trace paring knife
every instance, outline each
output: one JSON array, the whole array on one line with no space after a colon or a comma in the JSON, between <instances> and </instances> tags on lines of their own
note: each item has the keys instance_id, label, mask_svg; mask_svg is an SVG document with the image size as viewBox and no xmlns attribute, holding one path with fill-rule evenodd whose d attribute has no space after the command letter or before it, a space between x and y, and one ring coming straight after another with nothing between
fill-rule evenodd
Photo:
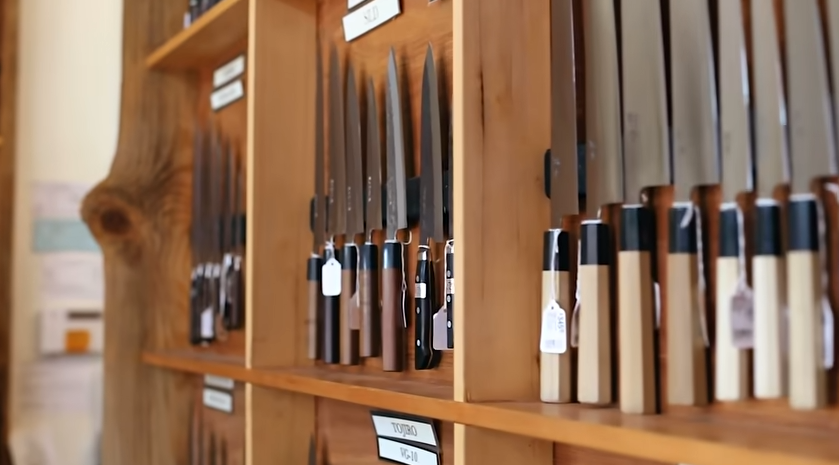
<instances>
[{"instance_id":1,"label":"paring knife","mask_svg":"<svg viewBox=\"0 0 839 465\"><path fill-rule=\"evenodd\" d=\"M361 324L359 312L359 297L357 293L358 251L356 236L364 234L364 180L359 99L353 65L349 63L347 80L346 155L347 164L346 201L347 212L346 219L346 231L342 265L342 307L340 324L341 328L341 363L345 365L355 365L359 363L359 333Z\"/></svg>"},{"instance_id":2,"label":"paring knife","mask_svg":"<svg viewBox=\"0 0 839 465\"><path fill-rule=\"evenodd\" d=\"M577 396L580 403L607 404L612 402L612 372L613 368L611 334L612 310L612 286L609 269L614 263L613 237L611 227L600 219L600 207L623 202L623 163L621 133L620 92L618 50L614 0L589 0L584 3L585 33L587 165L586 202L595 212L594 219L581 222L580 254L578 315L579 327Z\"/></svg>"},{"instance_id":3,"label":"paring knife","mask_svg":"<svg viewBox=\"0 0 839 465\"><path fill-rule=\"evenodd\" d=\"M774 0L754 0L751 4L752 65L755 125L756 191L754 254L752 259L754 332L753 361L754 365L754 394L757 399L768 399L786 396L788 365L785 334L788 330L784 310L787 306L786 283L786 266L783 253L782 232L782 211L780 203L772 197L776 187L789 183L789 159L787 133L787 116L778 27Z\"/></svg>"},{"instance_id":4,"label":"paring knife","mask_svg":"<svg viewBox=\"0 0 839 465\"><path fill-rule=\"evenodd\" d=\"M433 270L432 244L440 244L444 241L442 206L442 129L440 119L438 80L432 46L428 44L424 67L422 86L421 127L420 219L420 235L415 282L415 370L432 369L438 360L432 342L433 315L436 310L437 295Z\"/></svg>"},{"instance_id":5,"label":"paring knife","mask_svg":"<svg viewBox=\"0 0 839 465\"><path fill-rule=\"evenodd\" d=\"M706 405L709 401L708 362L703 245L708 240L702 237L700 208L691 200L693 189L720 183L720 171L717 105L714 56L711 35L709 6L707 0L680 0L670 3L671 85L674 187L674 203L669 212L669 226L667 343L667 368L668 403L674 405Z\"/></svg>"},{"instance_id":6,"label":"paring knife","mask_svg":"<svg viewBox=\"0 0 839 465\"><path fill-rule=\"evenodd\" d=\"M204 210L203 205L204 163L203 158L206 136L202 128L196 124L194 137L193 158L192 212L191 225L191 244L192 266L190 296L191 321L190 330L190 344L197 345L205 341L205 336L202 331L202 318L204 307L203 299L205 286L203 260L202 256L204 239L202 232Z\"/></svg>"},{"instance_id":7,"label":"paring knife","mask_svg":"<svg viewBox=\"0 0 839 465\"><path fill-rule=\"evenodd\" d=\"M671 182L662 18L660 0L629 0L621 3L622 80L624 145L624 205L621 212L620 247L618 257L618 285L619 395L621 411L625 413L654 413L658 410L657 385L658 357L657 308L655 287L655 214L644 200L644 191L649 188L667 185Z\"/></svg>"},{"instance_id":8,"label":"paring knife","mask_svg":"<svg viewBox=\"0 0 839 465\"><path fill-rule=\"evenodd\" d=\"M373 233L382 228L381 185L381 141L379 127L378 109L373 79L369 78L367 88L367 114L366 145L367 157L365 194L366 210L366 240L361 248L359 266L359 300L361 319L361 357L373 357L379 355L381 331L380 326L381 314L379 302L379 248L373 241Z\"/></svg>"},{"instance_id":9,"label":"paring knife","mask_svg":"<svg viewBox=\"0 0 839 465\"><path fill-rule=\"evenodd\" d=\"M313 360L321 357L322 339L324 297L321 288L322 267L324 263L319 250L325 243L326 213L326 201L324 189L324 148L323 139L324 135L323 118L323 80L322 61L319 40L316 46L315 120L314 207L314 221L312 254L308 261L307 268L308 290L308 310L307 317L308 339L308 357Z\"/></svg>"},{"instance_id":10,"label":"paring knife","mask_svg":"<svg viewBox=\"0 0 839 465\"><path fill-rule=\"evenodd\" d=\"M566 217L578 214L577 160L574 43L573 0L554 0L551 4L551 133L550 205L551 213L550 228L543 237L542 308L542 335L540 339L540 395L543 402L565 403L573 401L573 354L570 344L569 331L574 292L571 276L572 252L570 232L561 228Z\"/></svg>"},{"instance_id":11,"label":"paring knife","mask_svg":"<svg viewBox=\"0 0 839 465\"><path fill-rule=\"evenodd\" d=\"M719 253L716 265L716 292L715 391L715 399L723 401L745 400L749 394L749 351L735 344L735 328L733 323L734 311L742 312L733 308L733 298L736 292L741 300L751 293L747 283L745 253L745 238L743 214L738 204L738 195L752 190L751 132L749 79L742 6L740 1L722 1L718 6L719 52L720 120L722 135L722 188L723 202L720 213L719 234ZM750 313L745 307L743 313Z\"/></svg>"},{"instance_id":12,"label":"paring knife","mask_svg":"<svg viewBox=\"0 0 839 465\"><path fill-rule=\"evenodd\" d=\"M827 58L822 32L822 25L816 0L784 1L786 57L786 75L788 84L790 137L791 152L793 163L790 200L788 205L787 256L787 267L789 307L790 405L796 410L807 410L823 407L826 403L826 375L824 355L825 335L823 325L824 313L833 312L826 300L825 270L821 262L820 229L822 204L811 189L814 179L837 174L836 152L828 80Z\"/></svg>"},{"instance_id":13,"label":"paring knife","mask_svg":"<svg viewBox=\"0 0 839 465\"><path fill-rule=\"evenodd\" d=\"M402 371L405 357L404 350L404 337L406 325L405 303L406 291L404 248L398 236L398 232L407 228L406 184L405 163L405 146L402 117L403 118L398 70L394 52L391 48L388 59L386 91L386 154L387 158L386 193L386 228L383 252L382 287L382 365L384 371Z\"/></svg>"}]
</instances>

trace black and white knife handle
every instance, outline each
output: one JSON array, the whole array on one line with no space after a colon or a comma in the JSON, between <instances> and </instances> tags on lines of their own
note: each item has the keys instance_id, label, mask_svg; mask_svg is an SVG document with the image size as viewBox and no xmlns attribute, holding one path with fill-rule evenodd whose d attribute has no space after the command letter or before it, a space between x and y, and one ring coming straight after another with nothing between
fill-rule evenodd
<instances>
[{"instance_id":1,"label":"black and white knife handle","mask_svg":"<svg viewBox=\"0 0 839 465\"><path fill-rule=\"evenodd\" d=\"M234 254L232 267L228 278L230 285L228 289L228 299L230 303L229 311L226 313L228 329L242 329L244 326L244 286L242 264L242 257Z\"/></svg>"},{"instance_id":2,"label":"black and white knife handle","mask_svg":"<svg viewBox=\"0 0 839 465\"><path fill-rule=\"evenodd\" d=\"M435 311L434 303L433 266L429 246L419 245L415 284L415 370L421 370L432 369L434 356L432 338L433 315Z\"/></svg>"},{"instance_id":3,"label":"black and white knife handle","mask_svg":"<svg viewBox=\"0 0 839 465\"><path fill-rule=\"evenodd\" d=\"M322 319L321 314L324 299L321 287L321 281L322 269L324 261L320 256L314 255L308 259L307 266L308 296L307 328L308 330L308 355L309 359L315 360L319 358L321 345L319 335L319 323Z\"/></svg>"},{"instance_id":4,"label":"black and white knife handle","mask_svg":"<svg viewBox=\"0 0 839 465\"><path fill-rule=\"evenodd\" d=\"M445 290L445 294L447 313L447 346L450 350L454 348L454 321L455 295L455 290L454 245L453 241L449 241L446 247L445 264L446 262Z\"/></svg>"},{"instance_id":5,"label":"black and white knife handle","mask_svg":"<svg viewBox=\"0 0 839 465\"><path fill-rule=\"evenodd\" d=\"M203 266L199 265L194 268L191 275L190 294L190 344L195 345L199 345L203 341L201 329L201 319L204 308L202 303L203 289Z\"/></svg>"},{"instance_id":6,"label":"black and white knife handle","mask_svg":"<svg viewBox=\"0 0 839 465\"><path fill-rule=\"evenodd\" d=\"M338 364L340 361L340 296L323 296L323 322L322 327L323 331L322 336L323 351L322 353L323 361L328 364ZM339 250L327 250L324 257L325 262L334 257L339 263L342 258Z\"/></svg>"}]
</instances>

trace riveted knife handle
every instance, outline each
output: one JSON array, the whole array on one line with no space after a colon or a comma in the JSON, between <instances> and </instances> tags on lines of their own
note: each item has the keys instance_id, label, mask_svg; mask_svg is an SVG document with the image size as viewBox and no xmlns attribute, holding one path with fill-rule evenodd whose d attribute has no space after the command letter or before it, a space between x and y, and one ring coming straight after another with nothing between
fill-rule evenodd
<instances>
[{"instance_id":1,"label":"riveted knife handle","mask_svg":"<svg viewBox=\"0 0 839 465\"><path fill-rule=\"evenodd\" d=\"M573 293L570 269L572 258L569 232L557 229L544 232L543 253L542 294L541 302L543 309L547 307L551 299L556 299L557 304L566 312L566 328L570 327L571 314L573 310L572 299ZM540 397L543 402L560 403L573 402L573 358L569 337L566 342L566 352L562 354L540 352ZM566 336L571 335L566 330Z\"/></svg>"},{"instance_id":2,"label":"riveted knife handle","mask_svg":"<svg viewBox=\"0 0 839 465\"><path fill-rule=\"evenodd\" d=\"M433 264L429 248L420 246L418 253L417 267L415 281L415 310L416 314L415 325L415 370L421 370L432 369L434 358L432 339L433 315L435 310L434 301L434 293Z\"/></svg>"},{"instance_id":3,"label":"riveted knife handle","mask_svg":"<svg viewBox=\"0 0 839 465\"><path fill-rule=\"evenodd\" d=\"M669 214L669 251L667 263L668 276L667 351L668 368L667 373L667 394L668 404L677 405L704 406L708 404L707 367L706 352L700 322L700 312L704 312L706 308L700 308L698 261L698 241L696 225L698 210L694 210L689 222L683 225L685 217L693 205L671 207Z\"/></svg>"},{"instance_id":4,"label":"riveted knife handle","mask_svg":"<svg viewBox=\"0 0 839 465\"><path fill-rule=\"evenodd\" d=\"M403 245L398 242L385 242L383 249L382 288L382 323L381 327L382 347L382 365L384 371L402 371L405 357L404 352L405 346L404 335L405 331L404 320L404 300L403 286L404 280L403 257Z\"/></svg>"},{"instance_id":5,"label":"riveted knife handle","mask_svg":"<svg viewBox=\"0 0 839 465\"><path fill-rule=\"evenodd\" d=\"M445 286L445 295L447 311L447 346L450 350L454 348L454 319L455 297L455 283L454 252L453 243L447 250L445 256L446 269Z\"/></svg>"},{"instance_id":6,"label":"riveted knife handle","mask_svg":"<svg viewBox=\"0 0 839 465\"><path fill-rule=\"evenodd\" d=\"M358 309L356 291L356 277L358 261L358 254L355 244L344 245L343 251L342 272L340 325L340 352L342 365L357 365L359 361L359 330L355 320Z\"/></svg>"},{"instance_id":7,"label":"riveted knife handle","mask_svg":"<svg viewBox=\"0 0 839 465\"><path fill-rule=\"evenodd\" d=\"M341 296L323 296L324 305L323 322L323 333L322 337L323 349L322 356L325 363L330 364L338 364L340 361L340 331L341 309ZM323 261L328 261L334 253L334 258L340 262L343 258L339 250L331 251L327 250Z\"/></svg>"},{"instance_id":8,"label":"riveted knife handle","mask_svg":"<svg viewBox=\"0 0 839 465\"><path fill-rule=\"evenodd\" d=\"M201 332L201 317L203 309L202 303L203 287L203 266L199 265L194 268L192 272L190 287L190 344L195 345L199 345L203 340Z\"/></svg>"},{"instance_id":9,"label":"riveted knife handle","mask_svg":"<svg viewBox=\"0 0 839 465\"><path fill-rule=\"evenodd\" d=\"M759 199L755 211L755 248L752 262L753 284L754 344L753 352L754 370L754 396L759 399L769 399L785 397L788 392L788 361L784 334L788 332L784 311L787 305L786 264L783 253L782 233L782 213L780 205L772 199Z\"/></svg>"},{"instance_id":10,"label":"riveted knife handle","mask_svg":"<svg viewBox=\"0 0 839 465\"><path fill-rule=\"evenodd\" d=\"M735 346L732 323L732 298L741 279L739 259L740 255L740 237L739 212L737 208L725 208L720 211L719 234L719 253L716 263L716 298L717 310L716 317L715 360L715 399L721 401L739 401L747 399L749 394L749 351Z\"/></svg>"},{"instance_id":11,"label":"riveted knife handle","mask_svg":"<svg viewBox=\"0 0 839 465\"><path fill-rule=\"evenodd\" d=\"M366 242L361 248L359 267L359 299L361 318L361 357L374 357L379 355L379 343L381 334L380 327L379 287L378 264L378 248L376 244Z\"/></svg>"},{"instance_id":12,"label":"riveted knife handle","mask_svg":"<svg viewBox=\"0 0 839 465\"><path fill-rule=\"evenodd\" d=\"M321 279L323 260L320 256L314 256L308 259L307 268L308 294L307 328L308 330L308 355L309 359L315 360L319 358L321 345L319 336L320 332L318 326L319 322L322 320L321 313L323 306L323 298L321 286Z\"/></svg>"},{"instance_id":13,"label":"riveted knife handle","mask_svg":"<svg viewBox=\"0 0 839 465\"><path fill-rule=\"evenodd\" d=\"M612 403L612 372L613 366L611 336L611 293L610 268L613 262L613 251L611 231L609 225L599 222L585 222L581 226L581 243L579 277L581 306L578 315L579 327L577 396L580 403L603 405Z\"/></svg>"},{"instance_id":14,"label":"riveted knife handle","mask_svg":"<svg viewBox=\"0 0 839 465\"><path fill-rule=\"evenodd\" d=\"M826 403L826 374L823 368L823 348L824 340L821 322L821 303L824 293L819 252L818 221L818 206L815 197L790 200L788 208L788 238L787 266L789 309L789 334L790 374L789 401L792 408L798 410L809 410L823 407Z\"/></svg>"},{"instance_id":15,"label":"riveted knife handle","mask_svg":"<svg viewBox=\"0 0 839 465\"><path fill-rule=\"evenodd\" d=\"M623 413L638 414L652 414L658 411L656 310L652 262L655 241L654 237L655 224L653 211L645 206L622 207L621 213L620 250L618 256L618 295L619 393L620 409Z\"/></svg>"}]
</instances>

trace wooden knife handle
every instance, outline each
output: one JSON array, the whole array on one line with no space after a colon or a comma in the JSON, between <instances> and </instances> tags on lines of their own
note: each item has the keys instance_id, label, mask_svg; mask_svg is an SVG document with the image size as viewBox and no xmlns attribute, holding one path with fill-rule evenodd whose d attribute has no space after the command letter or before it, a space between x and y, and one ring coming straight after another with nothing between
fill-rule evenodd
<instances>
[{"instance_id":1,"label":"wooden knife handle","mask_svg":"<svg viewBox=\"0 0 839 465\"><path fill-rule=\"evenodd\" d=\"M545 232L543 238L543 255L542 296L541 301L543 310L548 306L552 298L557 299L557 303L566 313L566 328L570 328L570 323L573 309L572 300L573 292L570 269L573 261L570 244L570 236L567 231L552 229ZM573 357L570 342L570 331L565 331L568 338L566 352L562 354L556 354L540 352L540 397L543 402L558 403L564 403L573 402Z\"/></svg>"},{"instance_id":2,"label":"wooden knife handle","mask_svg":"<svg viewBox=\"0 0 839 465\"><path fill-rule=\"evenodd\" d=\"M794 199L789 202L788 213L788 241L787 266L789 308L789 335L790 375L789 400L792 408L798 410L809 410L823 407L826 403L826 374L823 368L823 336L821 312L821 301L824 295L821 264L819 255L818 210L817 200L813 197Z\"/></svg>"},{"instance_id":3,"label":"wooden knife handle","mask_svg":"<svg viewBox=\"0 0 839 465\"><path fill-rule=\"evenodd\" d=\"M749 395L749 363L748 350L741 349L734 345L731 300L740 280L746 278L740 276L740 243L739 212L737 208L727 208L720 211L719 236L719 253L716 264L716 301L717 305L715 351L715 398L720 401L738 401L747 399Z\"/></svg>"},{"instance_id":4,"label":"wooden knife handle","mask_svg":"<svg viewBox=\"0 0 839 465\"><path fill-rule=\"evenodd\" d=\"M384 371L402 371L405 357L404 352L405 346L404 335L405 331L404 320L404 300L405 296L403 292L404 277L403 260L403 245L398 242L385 242L383 249L382 288L382 365Z\"/></svg>"},{"instance_id":5,"label":"wooden knife handle","mask_svg":"<svg viewBox=\"0 0 839 465\"><path fill-rule=\"evenodd\" d=\"M653 211L643 206L628 206L621 209L620 249L618 259L618 296L619 396L620 408L623 413L642 414L656 413L658 409L657 394L657 339L653 271L651 258L655 244L655 224Z\"/></svg>"},{"instance_id":6,"label":"wooden knife handle","mask_svg":"<svg viewBox=\"0 0 839 465\"><path fill-rule=\"evenodd\" d=\"M343 247L344 259L342 263L341 308L340 317L340 352L342 365L357 365L359 361L359 332L354 321L357 310L356 297L356 277L358 262L358 254L355 244L348 244Z\"/></svg>"},{"instance_id":7,"label":"wooden knife handle","mask_svg":"<svg viewBox=\"0 0 839 465\"><path fill-rule=\"evenodd\" d=\"M584 222L581 226L580 276L579 281L580 291L578 363L578 374L577 396L580 403L604 405L612 403L612 374L611 311L612 307L611 295L610 267L613 262L613 248L610 227L603 222Z\"/></svg>"},{"instance_id":8,"label":"wooden knife handle","mask_svg":"<svg viewBox=\"0 0 839 465\"><path fill-rule=\"evenodd\" d=\"M698 241L696 225L698 210L693 211L690 222L683 226L683 220L693 206L679 206L669 209L669 238L667 306L667 396L669 404L700 406L708 404L707 356L700 323L700 312L704 312L706 308L700 308L700 298L698 266Z\"/></svg>"},{"instance_id":9,"label":"wooden knife handle","mask_svg":"<svg viewBox=\"0 0 839 465\"><path fill-rule=\"evenodd\" d=\"M319 336L320 332L318 326L319 322L322 320L321 313L323 306L323 298L321 286L321 279L323 260L320 256L314 256L308 259L307 268L308 294L307 328L308 330L308 358L314 360L319 358L320 354L321 342Z\"/></svg>"},{"instance_id":10,"label":"wooden knife handle","mask_svg":"<svg viewBox=\"0 0 839 465\"><path fill-rule=\"evenodd\" d=\"M379 343L381 332L379 327L380 321L379 291L378 258L378 248L376 244L366 242L361 248L359 267L359 301L361 317L361 357L374 357L379 355Z\"/></svg>"},{"instance_id":11,"label":"wooden knife handle","mask_svg":"<svg viewBox=\"0 0 839 465\"><path fill-rule=\"evenodd\" d=\"M340 338L341 300L340 296L324 296L323 331L322 339L323 345L323 351L322 356L325 363L330 364L337 364L340 360ZM342 258L340 250L331 251L327 250L324 258L327 262L333 255L337 261L341 262Z\"/></svg>"},{"instance_id":12,"label":"wooden knife handle","mask_svg":"<svg viewBox=\"0 0 839 465\"><path fill-rule=\"evenodd\" d=\"M455 297L454 252L453 243L447 249L445 257L446 264L445 293L447 312L447 346L450 350L454 348L454 315Z\"/></svg>"},{"instance_id":13,"label":"wooden knife handle","mask_svg":"<svg viewBox=\"0 0 839 465\"><path fill-rule=\"evenodd\" d=\"M202 301L203 291L203 265L197 265L192 271L190 287L190 344L195 345L199 345L203 340L201 332L201 317L203 309Z\"/></svg>"},{"instance_id":14,"label":"wooden knife handle","mask_svg":"<svg viewBox=\"0 0 839 465\"><path fill-rule=\"evenodd\" d=\"M786 264L783 254L782 231L782 214L780 206L772 200L758 201L755 217L755 249L752 261L754 310L754 396L759 399L768 399L784 397L788 394L788 366L787 351L784 345L787 339L784 335L788 330L783 309L787 307Z\"/></svg>"},{"instance_id":15,"label":"wooden knife handle","mask_svg":"<svg viewBox=\"0 0 839 465\"><path fill-rule=\"evenodd\" d=\"M429 247L419 246L415 284L415 310L416 314L415 325L415 370L432 369L434 360L434 354L432 337L433 323L433 316L436 310L435 301L435 290L433 272L433 264Z\"/></svg>"}]
</instances>

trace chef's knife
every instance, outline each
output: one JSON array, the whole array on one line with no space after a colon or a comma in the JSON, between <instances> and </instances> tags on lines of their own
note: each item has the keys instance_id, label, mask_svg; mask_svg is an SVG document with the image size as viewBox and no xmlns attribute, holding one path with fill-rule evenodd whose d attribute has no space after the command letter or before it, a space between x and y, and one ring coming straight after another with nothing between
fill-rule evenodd
<instances>
[{"instance_id":1,"label":"chef's knife","mask_svg":"<svg viewBox=\"0 0 839 465\"><path fill-rule=\"evenodd\" d=\"M777 186L789 183L789 159L787 133L787 117L778 28L780 18L776 17L775 2L771 0L755 0L751 2L752 65L755 125L756 187L756 199L754 237L754 255L752 260L754 333L753 355L754 371L754 395L761 400L786 396L788 364L784 333L788 330L784 312L787 305L786 284L786 270L782 239L782 211L780 203L772 197Z\"/></svg>"},{"instance_id":2,"label":"chef's knife","mask_svg":"<svg viewBox=\"0 0 839 465\"><path fill-rule=\"evenodd\" d=\"M205 134L200 126L196 124L194 138L193 161L192 200L191 236L192 271L191 276L190 299L190 344L199 345L204 339L202 333L201 318L204 307L202 302L204 283L204 271L201 253L203 241L202 229L203 207L202 191L203 181L203 152L205 144Z\"/></svg>"},{"instance_id":3,"label":"chef's knife","mask_svg":"<svg viewBox=\"0 0 839 465\"><path fill-rule=\"evenodd\" d=\"M397 232L407 228L406 184L405 165L405 145L403 127L403 117L399 84L399 79L394 50L391 48L388 59L386 93L386 157L386 227L383 251L382 284L382 365L384 371L402 371L405 357L404 352L404 336L406 325L405 303L406 291L404 249Z\"/></svg>"},{"instance_id":4,"label":"chef's knife","mask_svg":"<svg viewBox=\"0 0 839 465\"><path fill-rule=\"evenodd\" d=\"M322 348L321 329L323 322L323 312L324 298L321 288L321 282L323 259L320 254L320 248L325 244L326 201L324 189L324 148L323 139L324 135L323 118L323 76L320 46L319 40L316 47L315 104L315 121L314 206L314 220L312 252L307 264L308 290L308 310L307 317L308 339L308 355L310 359L316 359L320 357Z\"/></svg>"},{"instance_id":5,"label":"chef's knife","mask_svg":"<svg viewBox=\"0 0 839 465\"><path fill-rule=\"evenodd\" d=\"M378 357L381 336L380 323L378 256L379 252L378 247L373 240L373 233L382 228L381 190L381 141L379 127L378 109L373 79L369 78L367 88L367 104L366 153L367 157L365 190L366 214L366 240L361 248L359 266L359 299L361 319L361 357Z\"/></svg>"},{"instance_id":6,"label":"chef's knife","mask_svg":"<svg viewBox=\"0 0 839 465\"><path fill-rule=\"evenodd\" d=\"M233 202L232 225L232 238L233 262L232 266L229 291L231 302L231 307L229 315L229 327L239 329L243 328L245 319L244 294L245 287L242 262L245 254L244 249L246 220L245 215L246 208L245 201L245 164L241 157L235 157L234 163L235 175L235 186Z\"/></svg>"},{"instance_id":7,"label":"chef's knife","mask_svg":"<svg viewBox=\"0 0 839 465\"><path fill-rule=\"evenodd\" d=\"M671 182L662 17L660 0L628 0L621 3L622 80L624 147L624 205L621 212L620 247L618 257L618 288L619 314L618 318L619 364L619 395L621 411L625 413L655 413L658 407L657 390L658 345L657 328L657 300L654 286L655 274L655 219L653 210L646 204L644 191L649 188L667 185Z\"/></svg>"},{"instance_id":8,"label":"chef's knife","mask_svg":"<svg viewBox=\"0 0 839 465\"><path fill-rule=\"evenodd\" d=\"M715 391L715 399L723 401L745 400L748 396L749 382L748 350L736 345L734 330L733 320L734 312L749 313L747 309L738 310L733 307L735 291L738 296L737 302L743 301L748 293L745 260L745 242L743 214L738 204L738 195L752 190L751 130L749 80L742 6L740 1L724 1L718 4L720 112L720 120L722 140L722 188L723 202L720 213L719 234L719 253L716 264L716 292Z\"/></svg>"},{"instance_id":9,"label":"chef's knife","mask_svg":"<svg viewBox=\"0 0 839 465\"><path fill-rule=\"evenodd\" d=\"M618 48L614 0L589 0L584 3L585 33L587 158L586 163L586 202L595 219L583 221L580 232L580 251L578 317L579 326L577 396L580 403L607 404L612 403L612 353L611 334L612 284L610 278L610 268L613 264L613 248L611 227L600 219L600 208L623 202L623 165L621 132L620 94Z\"/></svg>"},{"instance_id":10,"label":"chef's knife","mask_svg":"<svg viewBox=\"0 0 839 465\"><path fill-rule=\"evenodd\" d=\"M210 211L208 228L209 234L209 261L208 265L211 276L209 283L210 287L210 305L213 309L214 333L214 338L223 341L227 339L227 332L224 322L221 303L223 242L222 237L223 205L224 179L224 156L226 143L219 131L214 130L211 145L210 165L212 174L210 180L208 198L210 202Z\"/></svg>"},{"instance_id":11,"label":"chef's knife","mask_svg":"<svg viewBox=\"0 0 839 465\"><path fill-rule=\"evenodd\" d=\"M820 230L823 220L822 205L811 189L814 179L837 174L836 152L828 78L827 57L823 40L822 25L816 0L786 0L784 4L786 63L790 117L790 144L793 163L790 200L788 205L787 266L789 309L789 327L790 383L789 390L790 404L794 409L805 410L823 407L826 403L826 374L824 358L825 333L823 329L823 312L831 312L825 297L826 283L823 277L826 272L821 261Z\"/></svg>"},{"instance_id":12,"label":"chef's knife","mask_svg":"<svg viewBox=\"0 0 839 465\"><path fill-rule=\"evenodd\" d=\"M447 222L449 239L446 244L445 259L445 288L447 331L447 349L454 349L454 325L455 295L454 254L455 250L454 241L454 234L453 195L454 189L453 181L454 177L453 172L453 116L450 112L449 119L449 137L448 160L448 187L446 203L448 215Z\"/></svg>"}]
</instances>

